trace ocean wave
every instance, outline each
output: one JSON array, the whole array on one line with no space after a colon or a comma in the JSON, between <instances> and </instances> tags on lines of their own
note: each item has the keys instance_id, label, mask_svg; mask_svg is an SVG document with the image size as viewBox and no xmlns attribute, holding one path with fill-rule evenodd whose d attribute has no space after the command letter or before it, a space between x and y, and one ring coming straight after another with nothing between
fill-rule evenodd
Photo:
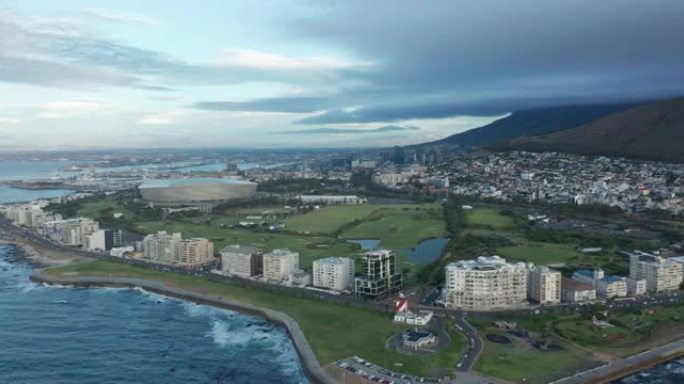
<instances>
[{"instance_id":1,"label":"ocean wave","mask_svg":"<svg viewBox=\"0 0 684 384\"><path fill-rule=\"evenodd\" d=\"M235 327L231 327L231 324L222 320L216 319L211 321L211 329L206 336L212 338L215 344L221 347L229 347L242 346L273 339L274 337L270 330L263 328L249 328L247 329L242 326Z\"/></svg>"}]
</instances>

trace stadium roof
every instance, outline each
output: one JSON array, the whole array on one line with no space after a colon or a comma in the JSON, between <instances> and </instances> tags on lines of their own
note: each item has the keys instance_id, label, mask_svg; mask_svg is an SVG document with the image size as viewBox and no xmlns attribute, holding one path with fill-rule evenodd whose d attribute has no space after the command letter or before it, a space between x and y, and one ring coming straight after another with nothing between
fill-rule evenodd
<instances>
[{"instance_id":1,"label":"stadium roof","mask_svg":"<svg viewBox=\"0 0 684 384\"><path fill-rule=\"evenodd\" d=\"M207 177L203 178L185 178L163 179L153 179L145 180L138 188L158 188L182 185L216 184L229 184L233 185L246 184L255 184L246 180L227 178L210 178Z\"/></svg>"}]
</instances>

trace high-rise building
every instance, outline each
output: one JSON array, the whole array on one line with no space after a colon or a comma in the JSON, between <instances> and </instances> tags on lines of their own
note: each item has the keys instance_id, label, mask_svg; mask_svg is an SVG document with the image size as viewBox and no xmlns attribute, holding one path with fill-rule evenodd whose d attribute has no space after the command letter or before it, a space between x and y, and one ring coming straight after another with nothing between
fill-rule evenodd
<instances>
[{"instance_id":1,"label":"high-rise building","mask_svg":"<svg viewBox=\"0 0 684 384\"><path fill-rule=\"evenodd\" d=\"M646 287L649 292L658 292L679 289L684 279L684 265L676 261L642 252L637 251L630 254L630 278L634 280L646 280Z\"/></svg>"},{"instance_id":2,"label":"high-rise building","mask_svg":"<svg viewBox=\"0 0 684 384\"><path fill-rule=\"evenodd\" d=\"M394 292L398 292L402 287L402 276L396 269L396 256L391 250L375 250L364 255L362 259L362 265L363 275L354 279L354 291L356 296L364 298L373 299L382 297Z\"/></svg>"},{"instance_id":3,"label":"high-rise building","mask_svg":"<svg viewBox=\"0 0 684 384\"><path fill-rule=\"evenodd\" d=\"M102 251L111 250L114 246L114 241L115 233L120 233L121 232L110 229L100 229L86 237L85 247L90 250L97 250Z\"/></svg>"},{"instance_id":4,"label":"high-rise building","mask_svg":"<svg viewBox=\"0 0 684 384\"><path fill-rule=\"evenodd\" d=\"M290 251L285 249L276 249L263 255L263 276L268 281L278 283L282 283L286 281L291 273L299 270L299 253Z\"/></svg>"},{"instance_id":5,"label":"high-rise building","mask_svg":"<svg viewBox=\"0 0 684 384\"><path fill-rule=\"evenodd\" d=\"M261 274L263 269L263 252L255 247L244 245L231 245L224 247L221 251L221 269L224 274L228 274L246 278L255 276Z\"/></svg>"},{"instance_id":6,"label":"high-rise building","mask_svg":"<svg viewBox=\"0 0 684 384\"><path fill-rule=\"evenodd\" d=\"M161 263L170 264L174 263L179 251L179 245L182 240L181 233L177 233L169 234L165 231L161 231L156 234L147 235L142 241L143 257L150 260Z\"/></svg>"},{"instance_id":7,"label":"high-rise building","mask_svg":"<svg viewBox=\"0 0 684 384\"><path fill-rule=\"evenodd\" d=\"M453 262L446 266L446 306L451 307L457 307L471 309L485 309L502 308L516 306L526 303L527 293L527 267L525 263L508 263L502 258L497 256L480 257L476 260L472 260Z\"/></svg>"},{"instance_id":8,"label":"high-rise building","mask_svg":"<svg viewBox=\"0 0 684 384\"><path fill-rule=\"evenodd\" d=\"M354 276L354 260L350 258L336 257L330 257L313 261L313 285L316 287L329 289L339 291L349 290L352 284Z\"/></svg>"},{"instance_id":9,"label":"high-rise building","mask_svg":"<svg viewBox=\"0 0 684 384\"><path fill-rule=\"evenodd\" d=\"M178 255L175 261L175 264L188 267L195 267L208 264L214 261L214 247L212 242L204 238L192 238L183 240L179 243L178 250Z\"/></svg>"},{"instance_id":10,"label":"high-rise building","mask_svg":"<svg viewBox=\"0 0 684 384\"><path fill-rule=\"evenodd\" d=\"M65 244L75 246L86 245L86 238L93 233L99 230L99 223L87 218L77 218L75 219L64 220L62 227L62 240Z\"/></svg>"},{"instance_id":11,"label":"high-rise building","mask_svg":"<svg viewBox=\"0 0 684 384\"><path fill-rule=\"evenodd\" d=\"M530 266L528 272L527 289L529 298L541 304L558 304L561 300L561 273L550 269L544 266Z\"/></svg>"}]
</instances>

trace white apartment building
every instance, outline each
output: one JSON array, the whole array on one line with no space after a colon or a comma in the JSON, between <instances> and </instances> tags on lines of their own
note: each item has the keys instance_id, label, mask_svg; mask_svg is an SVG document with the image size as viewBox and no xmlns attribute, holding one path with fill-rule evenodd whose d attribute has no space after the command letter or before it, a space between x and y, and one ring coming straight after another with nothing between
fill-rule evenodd
<instances>
[{"instance_id":1,"label":"white apartment building","mask_svg":"<svg viewBox=\"0 0 684 384\"><path fill-rule=\"evenodd\" d=\"M214 252L213 243L203 238L194 238L183 240L181 233L177 233L169 234L165 231L161 231L156 234L147 235L142 241L143 255L144 258L158 263L175 265L187 267L197 267L209 263L214 260L213 256Z\"/></svg>"},{"instance_id":2,"label":"white apartment building","mask_svg":"<svg viewBox=\"0 0 684 384\"><path fill-rule=\"evenodd\" d=\"M593 286L596 290L596 294L604 298L623 297L627 296L628 290L626 277L616 276L605 276L603 269L597 269L595 270L580 270L575 272L572 277L576 281Z\"/></svg>"},{"instance_id":3,"label":"white apartment building","mask_svg":"<svg viewBox=\"0 0 684 384\"><path fill-rule=\"evenodd\" d=\"M223 248L220 253L221 257L221 270L224 274L233 275L245 278L256 276L262 273L263 263L263 252L255 247L235 244L236 245L229 245Z\"/></svg>"},{"instance_id":4,"label":"white apartment building","mask_svg":"<svg viewBox=\"0 0 684 384\"><path fill-rule=\"evenodd\" d=\"M636 251L630 254L630 278L634 280L646 280L647 291L652 292L658 292L679 289L684 279L684 265L674 260L668 259L642 252Z\"/></svg>"},{"instance_id":5,"label":"white apartment building","mask_svg":"<svg viewBox=\"0 0 684 384\"><path fill-rule=\"evenodd\" d=\"M528 293L528 298L542 304L558 304L561 300L561 273L544 266L531 266L530 264L528 271L527 287Z\"/></svg>"},{"instance_id":6,"label":"white apartment building","mask_svg":"<svg viewBox=\"0 0 684 384\"><path fill-rule=\"evenodd\" d=\"M336 257L330 257L313 261L313 287L329 289L339 291L349 290L354 281L354 260L350 258Z\"/></svg>"},{"instance_id":7,"label":"white apartment building","mask_svg":"<svg viewBox=\"0 0 684 384\"><path fill-rule=\"evenodd\" d=\"M47 221L43 223L42 227L44 235L48 236L54 240L63 242L65 244L75 246L86 245L86 238L90 235L99 230L99 224L96 222L88 218L76 218L72 219Z\"/></svg>"},{"instance_id":8,"label":"white apartment building","mask_svg":"<svg viewBox=\"0 0 684 384\"><path fill-rule=\"evenodd\" d=\"M169 234L165 231L161 231L156 234L147 235L142 241L143 255L144 258L153 261L161 263L172 264L178 253L179 245L182 239L181 233L177 233Z\"/></svg>"},{"instance_id":9,"label":"white apartment building","mask_svg":"<svg viewBox=\"0 0 684 384\"><path fill-rule=\"evenodd\" d=\"M525 263L507 263L505 259L497 256L479 257L475 260L459 261L450 263L446 267L446 306L482 310L519 306L526 303L527 293L527 267Z\"/></svg>"},{"instance_id":10,"label":"white apartment building","mask_svg":"<svg viewBox=\"0 0 684 384\"><path fill-rule=\"evenodd\" d=\"M647 291L647 284L646 280L636 280L629 278L627 281L627 290L629 295L634 296L639 296L645 294Z\"/></svg>"},{"instance_id":11,"label":"white apartment building","mask_svg":"<svg viewBox=\"0 0 684 384\"><path fill-rule=\"evenodd\" d=\"M583 283L573 279L562 278L561 287L561 298L563 302L574 303L588 302L596 300L596 289L590 284Z\"/></svg>"},{"instance_id":12,"label":"white apartment building","mask_svg":"<svg viewBox=\"0 0 684 384\"><path fill-rule=\"evenodd\" d=\"M276 249L263 255L263 276L268 281L277 283L281 283L287 280L289 275L299 269L299 253L290 251L285 249Z\"/></svg>"}]
</instances>

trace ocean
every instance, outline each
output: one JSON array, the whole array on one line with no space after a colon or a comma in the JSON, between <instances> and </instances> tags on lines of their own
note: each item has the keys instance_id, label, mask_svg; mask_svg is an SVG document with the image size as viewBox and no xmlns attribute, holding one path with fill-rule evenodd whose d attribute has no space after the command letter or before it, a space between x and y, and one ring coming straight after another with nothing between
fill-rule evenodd
<instances>
[{"instance_id":1,"label":"ocean","mask_svg":"<svg viewBox=\"0 0 684 384\"><path fill-rule=\"evenodd\" d=\"M307 383L298 356L284 329L262 319L212 307L194 304L139 290L100 288L53 288L30 282L28 278L34 269L22 261L13 259L13 247L0 245L0 382L17 384L126 383L251 383Z\"/></svg>"}]
</instances>

